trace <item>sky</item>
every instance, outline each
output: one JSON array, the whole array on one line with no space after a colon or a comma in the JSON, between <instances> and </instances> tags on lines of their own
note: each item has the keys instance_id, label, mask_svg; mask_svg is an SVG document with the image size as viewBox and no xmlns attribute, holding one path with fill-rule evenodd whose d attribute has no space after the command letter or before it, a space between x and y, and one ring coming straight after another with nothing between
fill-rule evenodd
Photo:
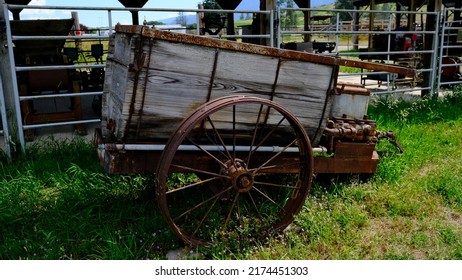
<instances>
[{"instance_id":1,"label":"sky","mask_svg":"<svg viewBox=\"0 0 462 280\"><path fill-rule=\"evenodd\" d=\"M108 14L107 10L101 11L73 10L32 10L26 9L21 12L21 19L52 18L71 18L71 11L78 11L80 23L90 27L97 27L108 26ZM102 0L98 1L94 0L32 0L29 5L65 6L78 7L110 7L123 8L123 5L117 0ZM169 8L176 9L197 9L197 4L201 0L149 0L143 8L161 8L165 9ZM140 21L143 21L145 17L148 21L174 17L178 16L178 12L140 12ZM129 12L115 11L112 14L112 23L131 24L131 15Z\"/></svg>"},{"instance_id":2,"label":"sky","mask_svg":"<svg viewBox=\"0 0 462 280\"><path fill-rule=\"evenodd\" d=\"M32 0L29 5L65 6L80 7L114 7L121 8L124 6L117 0L102 0L98 1L94 0ZM197 9L197 6L200 0L149 0L143 8L177 9ZM79 15L79 19L80 23L90 27L97 27L108 26L108 15L107 11L94 11L76 10ZM34 10L26 9L21 12L21 19L52 18L70 18L71 12L75 10ZM140 23L145 19L149 21L159 20L178 16L178 12L149 12L139 12ZM112 23L131 24L131 15L129 12L115 11L112 14ZM242 0L247 2L252 1L259 1L257 0Z\"/></svg>"},{"instance_id":3,"label":"sky","mask_svg":"<svg viewBox=\"0 0 462 280\"><path fill-rule=\"evenodd\" d=\"M21 12L21 19L31 19L70 18L72 11L77 11L79 16L80 23L90 27L100 27L109 26L108 14L107 10L101 11L71 10L34 10L26 9ZM114 7L121 8L124 6L117 0L32 0L29 5L65 6L80 7ZM197 9L197 5L202 0L149 0L143 8L179 9ZM149 21L160 20L168 18L172 18L178 16L178 12L139 12L140 23L145 19ZM113 26L117 23L126 24L131 24L131 15L129 12L115 11L111 14ZM247 2L256 2L259 0L242 0L242 3ZM322 0L312 0L312 6L315 6L316 2Z\"/></svg>"}]
</instances>

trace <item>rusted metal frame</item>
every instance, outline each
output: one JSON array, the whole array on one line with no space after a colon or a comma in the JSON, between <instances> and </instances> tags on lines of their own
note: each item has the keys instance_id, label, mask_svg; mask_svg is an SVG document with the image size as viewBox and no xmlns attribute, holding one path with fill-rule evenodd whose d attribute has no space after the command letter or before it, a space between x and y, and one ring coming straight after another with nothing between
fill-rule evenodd
<instances>
[{"instance_id":1,"label":"rusted metal frame","mask_svg":"<svg viewBox=\"0 0 462 280\"><path fill-rule=\"evenodd\" d=\"M375 143L338 142L335 142L335 148L336 152L334 157L324 157L320 156L314 158L314 173L319 174L371 174L375 172L379 162L379 157L375 149Z\"/></svg>"},{"instance_id":2,"label":"rusted metal frame","mask_svg":"<svg viewBox=\"0 0 462 280\"><path fill-rule=\"evenodd\" d=\"M214 78L215 80L216 71L218 63L218 59L220 51L220 49L216 48L215 50L215 54L213 66L211 75L208 88L208 92L207 97L205 103L209 102L211 100L211 96L213 88ZM205 121L206 121L205 119L201 122L200 127L201 129L205 129Z\"/></svg>"},{"instance_id":3,"label":"rusted metal frame","mask_svg":"<svg viewBox=\"0 0 462 280\"><path fill-rule=\"evenodd\" d=\"M143 111L145 100L147 87L149 70L150 68L151 56L153 45L153 39L149 37L149 51L147 64L145 72L145 78L143 86L143 90L141 104L140 108L138 112L138 120L136 133L135 140L139 139L138 138L143 114L144 110Z\"/></svg>"},{"instance_id":4,"label":"rusted metal frame","mask_svg":"<svg viewBox=\"0 0 462 280\"><path fill-rule=\"evenodd\" d=\"M277 85L280 71L280 68L282 64L282 60L279 56L278 61L278 63L276 71L275 76L274 82L272 86L272 91L270 95L270 99L269 100L273 101L276 90ZM267 108L269 109L266 111L265 119L264 117L263 127L265 127L269 118L271 108Z\"/></svg>"},{"instance_id":5,"label":"rusted metal frame","mask_svg":"<svg viewBox=\"0 0 462 280\"><path fill-rule=\"evenodd\" d=\"M201 36L162 31L160 30L146 28L142 31L144 36L151 37L163 40L180 43L197 45L198 44L210 47L235 51L246 53L265 55L305 61L316 62L327 64L336 64L337 59L329 56L321 56L309 53L289 51L266 46L252 44L232 41L218 40L213 38L209 38ZM139 27L119 25L120 26L116 26L116 31L124 33L139 33Z\"/></svg>"},{"instance_id":6,"label":"rusted metal frame","mask_svg":"<svg viewBox=\"0 0 462 280\"><path fill-rule=\"evenodd\" d=\"M328 103L331 95L337 94L336 93L336 84L338 77L339 67L338 65L334 65L332 71L331 79L330 82L328 90L326 92L326 98L324 103L324 107L322 113L322 115L320 119L319 124L314 135L314 139L310 140L313 141L317 138L323 124L326 113Z\"/></svg>"},{"instance_id":7,"label":"rusted metal frame","mask_svg":"<svg viewBox=\"0 0 462 280\"><path fill-rule=\"evenodd\" d=\"M270 96L270 100L273 101L277 85L280 71L280 68L282 64L282 59L280 58L278 58L278 63L275 76L274 82L272 86L272 91Z\"/></svg>"},{"instance_id":8,"label":"rusted metal frame","mask_svg":"<svg viewBox=\"0 0 462 280\"><path fill-rule=\"evenodd\" d=\"M411 68L403 67L392 65L380 63L367 62L363 61L355 60L351 60L339 58L337 60L337 65L365 69L377 71L382 71L391 73L402 74L406 76L414 77L416 74L416 70Z\"/></svg>"},{"instance_id":9,"label":"rusted metal frame","mask_svg":"<svg viewBox=\"0 0 462 280\"><path fill-rule=\"evenodd\" d=\"M208 93L207 97L206 102L210 101L213 88L214 78L215 80L216 71L218 63L218 59L220 51L220 49L216 48L215 51L215 55L214 62L211 75L208 89Z\"/></svg>"},{"instance_id":10,"label":"rusted metal frame","mask_svg":"<svg viewBox=\"0 0 462 280\"><path fill-rule=\"evenodd\" d=\"M158 166L162 151L131 151L123 152L119 150L111 150L109 146L101 153L106 153L107 158L100 157L100 162L106 162L106 167L110 168L109 174L154 174ZM185 173L190 172L207 174L215 176L219 176L215 171L217 165L215 159L197 152L181 152L176 154L174 159L170 167L170 172L181 172ZM301 161L294 161L294 156L289 153L280 153L277 158L273 159L272 164L260 169L261 173L273 174L295 174L300 172L299 168ZM269 158L267 157L275 154L263 152L253 156L253 160L256 165L261 165ZM238 152L237 156L245 156L247 152ZM222 153L214 152L213 155L223 155ZM151 164L148 165L144 164L147 162ZM220 177L225 177L225 175L220 175Z\"/></svg>"},{"instance_id":11,"label":"rusted metal frame","mask_svg":"<svg viewBox=\"0 0 462 280\"><path fill-rule=\"evenodd\" d=\"M129 134L130 126L132 119L133 114L135 110L135 104L138 87L138 82L140 73L143 66L144 65L145 55L143 52L143 47L144 39L145 37L141 34L145 27L141 27L141 30L138 35L139 36L136 40L137 48L135 54L133 63L129 65L129 72L135 72L134 82L130 104L129 109L129 113L124 133L124 141Z\"/></svg>"},{"instance_id":12,"label":"rusted metal frame","mask_svg":"<svg viewBox=\"0 0 462 280\"><path fill-rule=\"evenodd\" d=\"M263 138L262 137L263 130L260 134L259 139L262 138L258 144L254 147L256 148L250 147L252 148L249 152L249 158L259 149L264 142L268 139L284 120L286 120L286 117L283 117L271 131L269 132Z\"/></svg>"},{"instance_id":13,"label":"rusted metal frame","mask_svg":"<svg viewBox=\"0 0 462 280\"><path fill-rule=\"evenodd\" d=\"M324 56L308 53L279 49L271 47L238 42L221 40L193 35L182 34L157 30L149 28L146 28L141 31L144 36L175 42L189 44L197 44L222 49L232 50L240 52L264 55L317 63L331 65L335 65L352 67L378 71L383 71L411 76L415 75L415 69L399 66L345 59L331 56ZM116 31L126 33L140 33L140 27L132 26L116 25Z\"/></svg>"},{"instance_id":14,"label":"rusted metal frame","mask_svg":"<svg viewBox=\"0 0 462 280\"><path fill-rule=\"evenodd\" d=\"M235 161L236 157L236 107L237 106L233 105L233 121L232 119L233 125L233 148L232 146L233 154L233 161Z\"/></svg>"},{"instance_id":15,"label":"rusted metal frame","mask_svg":"<svg viewBox=\"0 0 462 280\"><path fill-rule=\"evenodd\" d=\"M247 166L249 166L251 157L253 152L254 152L253 149L255 142L259 125L261 115L262 115L263 108L263 104L261 104L258 112L258 116L256 121L254 131L253 131L251 144L249 147L249 154L248 154L246 162Z\"/></svg>"}]
</instances>

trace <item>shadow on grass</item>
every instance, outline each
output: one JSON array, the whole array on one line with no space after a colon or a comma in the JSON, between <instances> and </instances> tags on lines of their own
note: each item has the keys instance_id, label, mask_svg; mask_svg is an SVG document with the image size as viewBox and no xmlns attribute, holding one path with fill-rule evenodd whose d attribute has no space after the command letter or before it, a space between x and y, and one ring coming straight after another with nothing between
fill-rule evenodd
<instances>
[{"instance_id":1,"label":"shadow on grass","mask_svg":"<svg viewBox=\"0 0 462 280\"><path fill-rule=\"evenodd\" d=\"M96 158L96 152L91 144L76 140L64 143L51 139L28 151L28 155L9 165L2 165L3 170L0 179L0 259L165 259L166 252L181 245L169 229L156 205L153 187L153 178L138 175L110 176L104 173Z\"/></svg>"}]
</instances>

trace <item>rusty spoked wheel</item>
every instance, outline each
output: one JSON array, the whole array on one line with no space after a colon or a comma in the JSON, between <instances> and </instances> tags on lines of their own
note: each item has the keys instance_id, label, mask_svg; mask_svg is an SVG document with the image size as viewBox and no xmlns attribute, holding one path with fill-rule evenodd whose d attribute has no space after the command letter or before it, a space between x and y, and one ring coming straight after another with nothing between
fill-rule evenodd
<instances>
[{"instance_id":1,"label":"rusty spoked wheel","mask_svg":"<svg viewBox=\"0 0 462 280\"><path fill-rule=\"evenodd\" d=\"M201 106L181 122L167 143L159 162L157 173L157 200L164 217L175 234L186 243L193 246L208 245L221 240L255 237L259 238L269 230L280 230L290 224L301 209L311 186L313 159L311 145L305 130L296 117L277 103L256 97L242 96L230 96L211 101ZM197 175L187 177L187 180L173 180L183 173Z\"/></svg>"}]
</instances>

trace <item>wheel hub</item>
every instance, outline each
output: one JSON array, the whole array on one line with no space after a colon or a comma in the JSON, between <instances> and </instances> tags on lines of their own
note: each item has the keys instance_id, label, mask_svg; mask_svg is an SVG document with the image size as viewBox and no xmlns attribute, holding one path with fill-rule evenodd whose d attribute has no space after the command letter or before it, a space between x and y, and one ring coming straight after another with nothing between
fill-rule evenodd
<instances>
[{"instance_id":1,"label":"wheel hub","mask_svg":"<svg viewBox=\"0 0 462 280\"><path fill-rule=\"evenodd\" d=\"M239 192L247 192L251 190L253 186L254 178L253 174L247 170L245 162L239 159L235 159L234 162L230 160L225 163L227 167L223 173L231 177L231 182L233 187Z\"/></svg>"}]
</instances>

